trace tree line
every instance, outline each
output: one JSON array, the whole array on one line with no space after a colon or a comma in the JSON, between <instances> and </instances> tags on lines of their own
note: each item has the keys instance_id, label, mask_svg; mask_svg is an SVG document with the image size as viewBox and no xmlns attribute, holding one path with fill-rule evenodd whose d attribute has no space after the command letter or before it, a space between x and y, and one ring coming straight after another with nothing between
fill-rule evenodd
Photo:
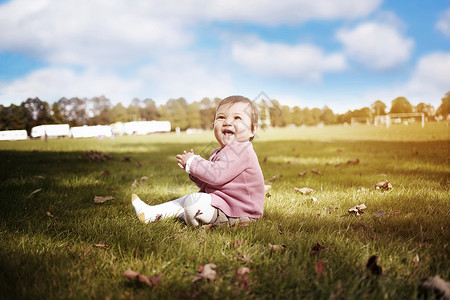
<instances>
[{"instance_id":1,"label":"tree line","mask_svg":"<svg viewBox=\"0 0 450 300\"><path fill-rule=\"evenodd\" d=\"M217 98L211 99L207 98L189 103L183 98L169 99L165 104L157 106L153 99L133 99L128 107L120 103L113 105L106 96L89 98L63 98L51 104L38 98L30 98L18 105L12 104L6 107L0 104L0 130L13 130L26 129L29 134L32 127L47 124L68 124L72 126L95 125L105 125L119 122L159 120L170 121L173 129L178 127L182 130L192 128L211 129L216 106L221 99ZM281 104L276 100L264 101L260 108L262 118L269 116L271 126L283 127L290 125L300 126L304 125L309 126L320 124L327 125L349 123L353 117L373 118L378 115L385 115L389 113L408 113L415 112L424 113L429 120L439 116L446 118L449 112L450 91L442 98L442 103L436 110L432 105L423 103L413 106L404 96L393 99L388 113L386 104L379 100L375 101L371 106L349 111L343 114L336 114L326 106L322 108L301 108L297 106L291 107Z\"/></svg>"}]
</instances>

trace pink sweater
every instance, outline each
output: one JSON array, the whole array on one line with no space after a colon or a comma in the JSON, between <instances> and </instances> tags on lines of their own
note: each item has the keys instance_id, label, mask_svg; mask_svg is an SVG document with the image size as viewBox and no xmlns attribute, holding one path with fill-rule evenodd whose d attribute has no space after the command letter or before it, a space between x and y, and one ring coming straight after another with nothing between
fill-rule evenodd
<instances>
[{"instance_id":1,"label":"pink sweater","mask_svg":"<svg viewBox=\"0 0 450 300\"><path fill-rule=\"evenodd\" d=\"M264 178L255 152L250 141L246 142L233 142L222 148L218 148L213 151L208 161L197 155L191 162L189 168L190 179L200 188L200 192L204 192L212 195L212 206L221 209L228 217L247 217L258 218L262 216L265 196L264 185Z\"/></svg>"}]
</instances>

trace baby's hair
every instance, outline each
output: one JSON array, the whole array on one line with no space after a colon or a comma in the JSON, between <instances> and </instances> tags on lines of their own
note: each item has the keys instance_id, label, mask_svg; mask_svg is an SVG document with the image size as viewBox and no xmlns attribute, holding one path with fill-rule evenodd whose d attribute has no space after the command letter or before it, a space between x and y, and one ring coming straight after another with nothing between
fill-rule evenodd
<instances>
[{"instance_id":1,"label":"baby's hair","mask_svg":"<svg viewBox=\"0 0 450 300\"><path fill-rule=\"evenodd\" d=\"M258 123L258 117L259 119L258 111L255 105L252 101L247 98L242 96L234 95L235 96L231 96L227 97L220 101L216 108L216 112L220 106L225 105L232 105L238 103L244 103L248 104L248 109L244 113L250 114L249 115L251 122L251 130L253 131L256 127Z\"/></svg>"}]
</instances>

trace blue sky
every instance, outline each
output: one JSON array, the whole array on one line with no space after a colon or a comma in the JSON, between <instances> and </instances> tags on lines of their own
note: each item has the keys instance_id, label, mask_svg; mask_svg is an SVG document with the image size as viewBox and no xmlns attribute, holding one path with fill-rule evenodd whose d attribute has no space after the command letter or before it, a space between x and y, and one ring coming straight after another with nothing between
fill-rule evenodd
<instances>
[{"instance_id":1,"label":"blue sky","mask_svg":"<svg viewBox=\"0 0 450 300\"><path fill-rule=\"evenodd\" d=\"M337 113L369 106L378 99L390 106L391 101L400 96L406 97L414 106L423 101L438 107L443 97L450 89L450 0L425 1L421 0L294 0L249 0L245 1L199 0L183 1L125 0L63 0L0 0L0 105L18 104L32 96L52 103L63 97L91 97L105 95L113 102L128 105L133 98L151 98L161 105L171 98L185 97L189 102L200 100L204 97L224 97L234 94L240 94L252 99L262 92L284 105L304 107L329 107Z\"/></svg>"}]
</instances>

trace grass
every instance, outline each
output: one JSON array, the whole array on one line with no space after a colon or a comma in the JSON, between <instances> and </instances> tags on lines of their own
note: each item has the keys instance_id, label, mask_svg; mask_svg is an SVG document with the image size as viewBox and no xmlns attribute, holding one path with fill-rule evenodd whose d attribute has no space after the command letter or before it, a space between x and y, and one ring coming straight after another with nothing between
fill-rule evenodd
<instances>
[{"instance_id":1,"label":"grass","mask_svg":"<svg viewBox=\"0 0 450 300\"><path fill-rule=\"evenodd\" d=\"M430 123L424 128L417 126L394 126L389 129L363 126L357 127L292 128L261 130L253 143L266 179L277 177L266 197L265 213L262 219L245 227L193 228L175 220L165 220L146 225L139 223L129 203L132 192L154 205L198 190L177 166L174 155L191 148L205 157L217 146L211 132L188 135L165 134L98 140L99 139L0 142L0 158L3 166L0 172L0 299L167 299L190 298L225 299L423 299L419 287L425 278L438 275L448 281L450 277L450 200L448 187L449 167L449 129L446 123ZM157 286L151 288L128 280L121 275L127 268L151 276L162 273L163 277ZM202 281L191 283L200 266L211 262L217 265L217 277L214 282ZM89 149L111 154L112 159L101 162L89 162L82 157ZM383 274L375 277L365 267L371 255L378 255ZM346 210L362 202L368 207L361 216L350 216ZM386 192L375 191L373 184L388 179L395 188ZM295 192L294 187L309 187L315 190L316 203L308 196ZM95 195L111 195L116 199L100 204L93 204ZM251 270L243 282L235 271L244 265ZM311 249L318 242L326 248L317 255L311 255ZM287 246L285 251L270 251L269 244ZM94 247L98 243L108 245L109 249ZM357 157L359 164L346 164ZM321 175L311 173L312 168L319 170ZM132 187L135 178L138 186Z\"/></svg>"}]
</instances>

